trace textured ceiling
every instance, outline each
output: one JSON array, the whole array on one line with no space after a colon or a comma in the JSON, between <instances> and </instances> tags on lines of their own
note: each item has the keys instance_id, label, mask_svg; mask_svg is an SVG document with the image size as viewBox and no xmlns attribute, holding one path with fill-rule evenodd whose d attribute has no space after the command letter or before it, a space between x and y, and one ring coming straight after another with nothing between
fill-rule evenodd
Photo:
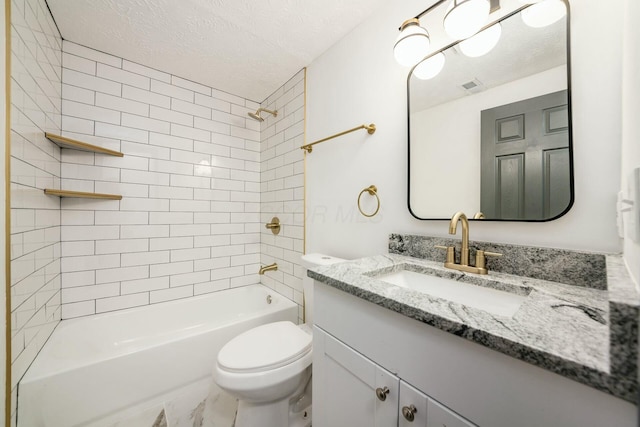
<instances>
[{"instance_id":1,"label":"textured ceiling","mask_svg":"<svg viewBox=\"0 0 640 427\"><path fill-rule=\"evenodd\" d=\"M344 36L387 0L326 0L320 1L280 0L46 0L64 39L216 88L260 103L292 76Z\"/></svg>"}]
</instances>

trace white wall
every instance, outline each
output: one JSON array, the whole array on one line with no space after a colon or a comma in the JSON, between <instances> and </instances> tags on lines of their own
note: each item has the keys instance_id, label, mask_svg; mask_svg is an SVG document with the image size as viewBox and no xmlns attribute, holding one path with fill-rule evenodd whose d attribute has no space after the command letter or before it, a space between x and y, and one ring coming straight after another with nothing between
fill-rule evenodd
<instances>
[{"instance_id":1,"label":"white wall","mask_svg":"<svg viewBox=\"0 0 640 427\"><path fill-rule=\"evenodd\" d=\"M44 0L36 0L28 2L13 0L11 14L12 33L11 102L11 267L12 365L11 381L12 393L12 413L15 413L17 383L42 347L60 319L60 202L58 198L47 196L41 190L59 184L60 168L60 149L44 138L44 131L59 133L61 124L61 39Z\"/></svg>"},{"instance_id":2,"label":"white wall","mask_svg":"<svg viewBox=\"0 0 640 427\"><path fill-rule=\"evenodd\" d=\"M62 150L62 189L124 195L122 201L67 199L62 200L62 316L68 318L162 302L259 282L260 242L260 124L246 115L259 106L254 102L116 57L65 41L63 45L63 135L123 152L123 158L70 150Z\"/></svg>"},{"instance_id":3,"label":"white wall","mask_svg":"<svg viewBox=\"0 0 640 427\"><path fill-rule=\"evenodd\" d=\"M448 232L445 221L419 221L412 218L407 208L407 135L406 80L408 69L395 64L392 51L399 24L428 7L431 1L410 0L402 2L391 1L311 64L307 73L307 140L312 141L366 122L375 122L379 129L372 137L361 131L317 146L307 160L308 253L318 251L350 258L386 253L389 233L396 232L443 236ZM620 252L621 244L616 232L615 203L620 174L621 44L622 1L572 0L571 35L575 178L575 204L569 213L560 219L546 223L485 222L471 224L471 239L592 251ZM381 212L373 219L366 219L357 213L356 200L358 193L369 184L377 184L382 204ZM456 162L453 157L449 173L456 173Z\"/></svg>"},{"instance_id":4,"label":"white wall","mask_svg":"<svg viewBox=\"0 0 640 427\"><path fill-rule=\"evenodd\" d=\"M636 0L625 0L625 15L623 50L623 66L622 133L622 188L626 190L629 184L628 179L634 168L640 167L640 123L638 119L640 115L640 59L640 28L637 24L637 20L640 19L640 3ZM630 272L636 283L640 287L640 241L634 241L626 235L624 242L624 256ZM624 217L626 228L630 228L631 213L626 213ZM640 204L640 200L635 200L635 204Z\"/></svg>"},{"instance_id":5,"label":"white wall","mask_svg":"<svg viewBox=\"0 0 640 427\"><path fill-rule=\"evenodd\" d=\"M304 105L305 71L301 70L262 103L262 107L278 112L276 118L268 113L261 113L265 120L261 125L261 265L278 263L278 270L265 273L261 278L261 282L297 303L299 307L299 321L303 320L303 289L302 284L303 270L300 264L300 258L304 250L304 168L303 151L298 148L304 144ZM264 227L274 216L280 219L281 229L277 236Z\"/></svg>"}]
</instances>

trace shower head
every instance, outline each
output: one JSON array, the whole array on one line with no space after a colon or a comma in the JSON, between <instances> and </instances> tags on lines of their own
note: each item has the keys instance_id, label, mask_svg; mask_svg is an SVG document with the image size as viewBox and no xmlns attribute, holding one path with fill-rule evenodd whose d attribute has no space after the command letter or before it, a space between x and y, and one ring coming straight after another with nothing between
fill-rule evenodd
<instances>
[{"instance_id":1,"label":"shower head","mask_svg":"<svg viewBox=\"0 0 640 427\"><path fill-rule=\"evenodd\" d=\"M277 110L271 110L263 108L259 108L255 113L251 112L247 115L252 118L261 122L265 121L264 120L264 118L259 114L263 111L271 114L275 117L277 117Z\"/></svg>"},{"instance_id":2,"label":"shower head","mask_svg":"<svg viewBox=\"0 0 640 427\"><path fill-rule=\"evenodd\" d=\"M248 115L252 118L259 121L259 122L263 122L265 120L259 114L251 112L249 112Z\"/></svg>"}]
</instances>

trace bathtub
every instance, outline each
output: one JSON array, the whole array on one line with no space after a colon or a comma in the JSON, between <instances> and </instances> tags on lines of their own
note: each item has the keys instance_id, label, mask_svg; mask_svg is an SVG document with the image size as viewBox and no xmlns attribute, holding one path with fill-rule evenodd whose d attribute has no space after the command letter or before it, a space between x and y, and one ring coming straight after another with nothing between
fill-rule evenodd
<instances>
[{"instance_id":1,"label":"bathtub","mask_svg":"<svg viewBox=\"0 0 640 427\"><path fill-rule=\"evenodd\" d=\"M18 389L18 426L23 427L65 427L92 424L134 407L194 382L210 377L217 353L226 342L243 331L262 324L282 320L290 320L297 324L298 310L297 305L262 285L251 285L197 297L76 319L64 320L60 323L20 382Z\"/></svg>"}]
</instances>

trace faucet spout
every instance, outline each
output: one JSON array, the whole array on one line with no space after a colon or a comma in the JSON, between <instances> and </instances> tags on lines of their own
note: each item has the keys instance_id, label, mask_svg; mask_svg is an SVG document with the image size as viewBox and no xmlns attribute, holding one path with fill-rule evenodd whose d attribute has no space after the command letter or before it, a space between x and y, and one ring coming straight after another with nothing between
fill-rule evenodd
<instances>
[{"instance_id":1,"label":"faucet spout","mask_svg":"<svg viewBox=\"0 0 640 427\"><path fill-rule=\"evenodd\" d=\"M269 265L263 266L259 269L259 273L260 275L264 275L266 271L276 271L278 268L277 263L274 263Z\"/></svg>"},{"instance_id":2,"label":"faucet spout","mask_svg":"<svg viewBox=\"0 0 640 427\"><path fill-rule=\"evenodd\" d=\"M467 266L469 265L469 225L467 217L463 212L459 211L452 217L450 222L449 229L449 234L455 235L457 231L457 226L458 222L462 222L462 239L461 256L460 265Z\"/></svg>"},{"instance_id":3,"label":"faucet spout","mask_svg":"<svg viewBox=\"0 0 640 427\"><path fill-rule=\"evenodd\" d=\"M478 249L476 252L475 262L475 266L469 265L470 252L469 249L469 224L467 216L462 212L457 212L451 219L449 226L449 234L456 235L458 222L462 222L462 234L461 255L459 264L455 262L455 246L443 246L435 245L436 248L446 250L446 259L443 267L460 271L477 274L488 274L488 269L486 263L486 256L497 257L501 257L502 254ZM475 219L478 219L478 214L476 214Z\"/></svg>"}]
</instances>

